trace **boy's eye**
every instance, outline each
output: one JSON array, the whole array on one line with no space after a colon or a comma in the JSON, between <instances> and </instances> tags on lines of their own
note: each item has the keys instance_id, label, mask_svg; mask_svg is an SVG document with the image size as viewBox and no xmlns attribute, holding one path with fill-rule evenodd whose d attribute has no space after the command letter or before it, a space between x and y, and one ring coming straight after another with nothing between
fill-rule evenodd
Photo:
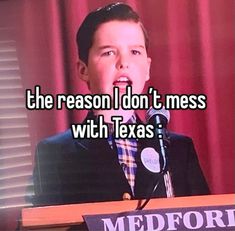
<instances>
[{"instance_id":1,"label":"boy's eye","mask_svg":"<svg viewBox=\"0 0 235 231\"><path fill-rule=\"evenodd\" d=\"M103 52L102 55L103 56L107 56L114 55L116 53L113 51L105 51L107 52Z\"/></svg>"},{"instance_id":2,"label":"boy's eye","mask_svg":"<svg viewBox=\"0 0 235 231\"><path fill-rule=\"evenodd\" d=\"M133 50L130 52L134 55L140 55L141 53L141 52L137 50Z\"/></svg>"}]
</instances>

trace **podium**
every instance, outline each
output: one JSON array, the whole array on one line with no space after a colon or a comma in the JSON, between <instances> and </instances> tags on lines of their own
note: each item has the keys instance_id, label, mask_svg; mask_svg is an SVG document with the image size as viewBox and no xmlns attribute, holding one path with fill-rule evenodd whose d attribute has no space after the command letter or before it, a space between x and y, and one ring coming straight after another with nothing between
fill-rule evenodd
<instances>
[{"instance_id":1,"label":"podium","mask_svg":"<svg viewBox=\"0 0 235 231\"><path fill-rule=\"evenodd\" d=\"M101 202L96 203L74 204L42 207L24 208L22 210L22 230L69 230L69 227L76 225L78 227L84 222L83 215L114 214L122 213L128 211L130 212L135 210L139 204L145 202L140 200L129 200L125 201ZM213 207L213 211L216 215L211 215L214 220L212 223L221 226L221 215L216 214L216 211L215 207L223 207L230 206L230 210L225 210L229 218L226 218L226 226L235 227L235 203L235 194L223 194L221 195L193 196L187 197L164 198L158 199L151 199L142 212L149 211L162 211L166 210L168 216L175 208L179 211L186 209L187 217L194 216L202 217L198 211L198 208L208 208ZM194 222L190 225L195 227L201 225L201 220L200 223ZM187 212L191 208L193 208L193 213ZM84 230L81 226L80 230ZM234 228L230 230L235 230Z\"/></svg>"}]
</instances>

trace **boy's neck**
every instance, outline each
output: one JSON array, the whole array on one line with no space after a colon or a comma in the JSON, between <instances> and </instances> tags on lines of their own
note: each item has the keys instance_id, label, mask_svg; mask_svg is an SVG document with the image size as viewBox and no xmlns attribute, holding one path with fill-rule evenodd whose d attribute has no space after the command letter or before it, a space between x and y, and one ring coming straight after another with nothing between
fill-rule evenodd
<instances>
[{"instance_id":1,"label":"boy's neck","mask_svg":"<svg viewBox=\"0 0 235 231\"><path fill-rule=\"evenodd\" d=\"M93 111L95 115L103 115L104 117L104 121L107 123L113 123L113 121L111 119L112 116L121 116L123 117L123 121L120 123L124 123L128 121L134 113L134 110L125 110L121 109L117 110L112 109L110 110L95 110Z\"/></svg>"}]
</instances>

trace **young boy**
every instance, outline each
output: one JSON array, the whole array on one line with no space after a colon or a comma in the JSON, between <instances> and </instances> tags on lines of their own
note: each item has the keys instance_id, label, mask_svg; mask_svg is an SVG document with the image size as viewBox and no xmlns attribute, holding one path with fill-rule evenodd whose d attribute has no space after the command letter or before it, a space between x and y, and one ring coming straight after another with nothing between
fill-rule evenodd
<instances>
[{"instance_id":1,"label":"young boy","mask_svg":"<svg viewBox=\"0 0 235 231\"><path fill-rule=\"evenodd\" d=\"M84 123L89 119L97 120L98 115L103 115L105 122L109 124L110 132L108 139L74 139L70 129L63 133L49 138L39 143L36 154L36 162L34 172L35 197L33 203L39 205L78 203L132 199L147 198L156 184L156 176L147 170L143 165L140 159L140 150L149 145L148 140L114 138L112 131L112 116L123 116L123 123L139 124L140 120L133 110L125 110L121 109L101 110L94 110L89 113ZM77 33L77 39L79 55L78 70L80 78L86 81L92 94L109 94L113 99L113 88L117 87L121 95L125 93L127 86L132 86L132 94L141 94L149 75L151 60L147 55L148 39L146 31L137 14L130 6L120 3L114 3L92 12L85 18ZM198 162L197 156L191 139L187 137L169 133L170 144L168 152L168 184L163 175L159 178L159 184L152 197L185 196L203 194L208 194L209 190ZM156 137L155 143L159 142ZM169 195L169 186L171 191Z\"/></svg>"}]
</instances>

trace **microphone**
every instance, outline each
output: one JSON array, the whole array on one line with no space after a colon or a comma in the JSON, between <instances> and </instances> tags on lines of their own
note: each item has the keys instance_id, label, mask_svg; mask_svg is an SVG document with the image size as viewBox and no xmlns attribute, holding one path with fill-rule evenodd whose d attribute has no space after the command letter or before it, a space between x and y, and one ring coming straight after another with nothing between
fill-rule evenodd
<instances>
[{"instance_id":1,"label":"microphone","mask_svg":"<svg viewBox=\"0 0 235 231\"><path fill-rule=\"evenodd\" d=\"M163 125L163 127L167 128L166 127L168 122L169 124L170 118L170 112L163 107L163 108L159 110L153 109L155 108L150 107L146 113L146 121L150 121L148 122L152 123L154 122L154 118L157 116L161 117L160 118L160 120Z\"/></svg>"},{"instance_id":2,"label":"microphone","mask_svg":"<svg viewBox=\"0 0 235 231\"><path fill-rule=\"evenodd\" d=\"M166 146L164 145L164 141L169 142L166 136L166 133L167 123L169 123L170 119L170 112L163 107L162 109L158 110L155 109L151 107L146 113L146 121L147 121L155 126L155 134L159 140L160 150L163 160L163 164L162 171L163 173L166 169L167 165L166 152L165 150Z\"/></svg>"}]
</instances>

